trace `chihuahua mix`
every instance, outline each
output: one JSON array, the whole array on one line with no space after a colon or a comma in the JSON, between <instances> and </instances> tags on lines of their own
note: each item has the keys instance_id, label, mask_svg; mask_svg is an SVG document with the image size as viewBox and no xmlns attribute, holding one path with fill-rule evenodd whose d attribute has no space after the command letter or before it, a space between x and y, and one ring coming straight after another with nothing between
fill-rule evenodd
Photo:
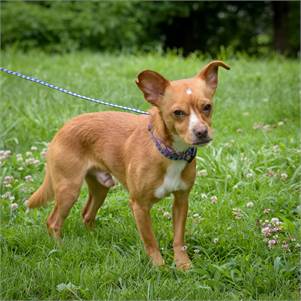
<instances>
[{"instance_id":1,"label":"chihuahua mix","mask_svg":"<svg viewBox=\"0 0 301 301\"><path fill-rule=\"evenodd\" d=\"M219 66L230 69L223 61L212 61L207 65L193 78L171 81L156 72L148 70L139 73L136 83L143 93L145 98L152 106L148 115L139 115L117 112L101 112L84 114L74 118L63 126L54 137L48 148L46 172L43 183L27 202L29 208L39 207L54 198L55 206L47 221L48 232L59 240L63 224L78 196L82 185L85 179L89 190L89 196L82 212L83 221L89 227L93 225L98 210L103 203L109 190L115 183L113 177L120 181L129 192L130 206L146 251L154 265L159 266L165 264L152 230L150 212L152 205L171 193L174 195L173 212L173 222L174 238L173 242L174 258L177 268L187 270L192 264L187 254L184 239L184 233L188 207L188 197L196 177L196 147L207 144L212 138L211 120L212 110L212 99L217 87Z\"/></svg>"}]
</instances>

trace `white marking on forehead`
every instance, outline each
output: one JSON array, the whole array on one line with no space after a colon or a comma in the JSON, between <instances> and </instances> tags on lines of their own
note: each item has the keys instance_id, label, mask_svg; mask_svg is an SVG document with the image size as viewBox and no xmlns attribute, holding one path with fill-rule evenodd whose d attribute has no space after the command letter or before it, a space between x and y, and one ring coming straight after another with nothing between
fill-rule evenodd
<instances>
[{"instance_id":1,"label":"white marking on forehead","mask_svg":"<svg viewBox=\"0 0 301 301\"><path fill-rule=\"evenodd\" d=\"M187 88L186 90L186 94L191 95L192 93L192 89L191 88Z\"/></svg>"},{"instance_id":2,"label":"white marking on forehead","mask_svg":"<svg viewBox=\"0 0 301 301\"><path fill-rule=\"evenodd\" d=\"M200 121L197 115L194 110L191 110L189 121L189 130L192 131L195 126L200 123Z\"/></svg>"}]
</instances>

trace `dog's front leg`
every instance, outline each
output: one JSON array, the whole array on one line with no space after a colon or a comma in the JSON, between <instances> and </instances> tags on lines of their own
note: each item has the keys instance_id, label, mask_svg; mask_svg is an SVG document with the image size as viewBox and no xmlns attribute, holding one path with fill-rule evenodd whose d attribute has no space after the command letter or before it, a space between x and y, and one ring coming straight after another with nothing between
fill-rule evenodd
<instances>
[{"instance_id":1,"label":"dog's front leg","mask_svg":"<svg viewBox=\"0 0 301 301\"><path fill-rule=\"evenodd\" d=\"M174 258L177 268L185 270L189 269L192 265L190 260L187 254L184 238L185 227L188 209L188 198L189 192L184 192L174 192L173 217L173 221L174 237L173 244L174 254Z\"/></svg>"},{"instance_id":2,"label":"dog's front leg","mask_svg":"<svg viewBox=\"0 0 301 301\"><path fill-rule=\"evenodd\" d=\"M130 203L132 211L136 221L137 226L140 236L143 241L146 252L150 257L154 265L159 266L164 265L164 261L159 250L158 244L154 236L152 229L150 213L151 205L141 204L135 200L131 200Z\"/></svg>"}]
</instances>

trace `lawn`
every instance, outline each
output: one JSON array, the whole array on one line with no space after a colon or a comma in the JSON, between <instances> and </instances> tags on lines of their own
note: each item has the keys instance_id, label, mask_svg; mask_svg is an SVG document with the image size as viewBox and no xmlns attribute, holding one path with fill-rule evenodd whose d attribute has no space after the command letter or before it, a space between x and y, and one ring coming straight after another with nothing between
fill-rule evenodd
<instances>
[{"instance_id":1,"label":"lawn","mask_svg":"<svg viewBox=\"0 0 301 301\"><path fill-rule=\"evenodd\" d=\"M197 160L198 175L191 195L186 235L188 250L193 262L193 268L187 272L177 271L173 263L172 244L172 229L170 217L172 198L167 198L155 205L152 211L154 227L166 264L164 268L155 268L151 266L145 254L129 208L127 192L119 185L112 189L99 213L94 231L86 231L80 217L81 209L87 196L87 189L83 189L79 199L65 223L63 244L59 245L48 237L45 222L53 204L39 210L27 211L23 203L42 182L45 150L54 133L71 117L82 113L110 109L66 95L18 78L1 74L0 129L0 149L1 279L0 299L110 299L114 300L139 299L207 300L211 299L240 300L254 299L261 300L299 300L300 204L300 135L299 62L278 57L260 60L243 57L225 60L232 67L230 71L220 70L218 90L216 94L213 121L215 136L211 145L199 149ZM173 54L131 55L94 54L86 52L62 55L47 55L37 52L24 54L13 51L1 52L1 66L25 73L88 96L101 98L146 110L148 105L134 84L135 76L143 69L157 70L171 80L194 75L209 59L193 56L184 59Z\"/></svg>"}]
</instances>

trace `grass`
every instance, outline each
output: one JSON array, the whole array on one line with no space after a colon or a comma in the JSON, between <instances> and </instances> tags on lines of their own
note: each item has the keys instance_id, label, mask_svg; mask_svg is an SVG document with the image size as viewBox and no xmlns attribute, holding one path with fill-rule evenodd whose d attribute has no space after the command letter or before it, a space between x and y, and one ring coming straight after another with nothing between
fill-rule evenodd
<instances>
[{"instance_id":1,"label":"grass","mask_svg":"<svg viewBox=\"0 0 301 301\"><path fill-rule=\"evenodd\" d=\"M96 229L89 233L80 221L80 212L87 195L85 187L64 226L64 243L60 246L47 236L45 220L53 205L27 213L23 203L42 181L44 160L41 154L47 143L67 119L81 113L108 109L51 90L14 77L1 74L0 131L0 149L12 152L2 153L0 171L1 257L1 299L110 299L114 300L139 299L206 300L211 299L242 300L299 300L300 203L300 116L298 62L278 57L260 60L245 58L226 60L232 67L231 71L220 70L220 83L215 99L214 119L215 139L209 147L199 149L197 162L198 176L190 198L190 208L186 233L188 250L194 265L193 269L186 273L177 271L172 261L172 228L166 212L170 212L172 200L167 198L156 205L152 210L155 232L168 266L161 269L153 268L146 257L127 203L127 193L120 185L113 189L98 214ZM25 54L8 51L2 53L2 66L35 76L84 95L103 98L114 102L144 109L148 107L134 83L135 76L143 69L155 69L171 79L192 76L209 60L193 57L184 59L173 55L120 55L81 53L48 56L38 52Z\"/></svg>"}]
</instances>

